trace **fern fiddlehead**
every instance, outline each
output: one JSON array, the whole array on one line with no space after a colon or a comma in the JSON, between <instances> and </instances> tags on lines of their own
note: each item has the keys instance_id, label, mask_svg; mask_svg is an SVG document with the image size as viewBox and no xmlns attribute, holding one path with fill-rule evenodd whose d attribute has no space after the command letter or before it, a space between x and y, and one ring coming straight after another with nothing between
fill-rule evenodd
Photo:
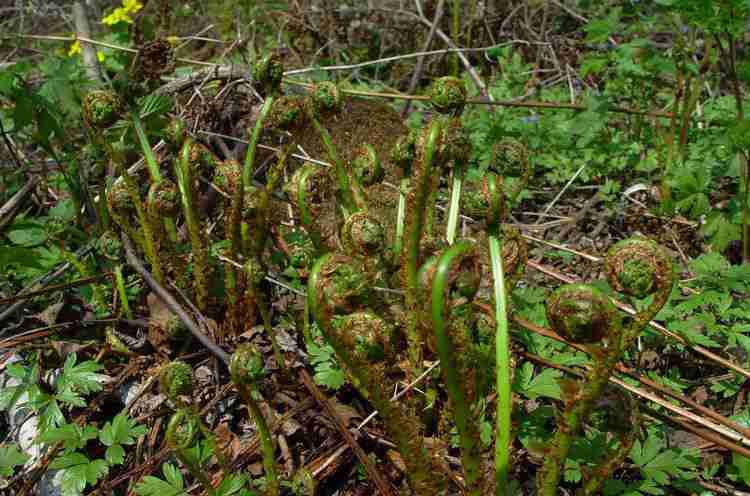
<instances>
[{"instance_id":1,"label":"fern fiddlehead","mask_svg":"<svg viewBox=\"0 0 750 496\"><path fill-rule=\"evenodd\" d=\"M478 289L481 278L478 249L475 243L467 241L459 241L450 247L437 259L431 286L431 311L433 328L436 336L437 349L441 362L441 370L446 384L461 445L461 457L468 495L477 496L481 494L481 466L479 425L473 418L471 405L475 399L475 388L467 385L471 372L462 362L462 352L471 345L467 340L468 331L450 321L452 311L456 310L457 301L466 306L465 300L471 300Z\"/></svg>"},{"instance_id":2,"label":"fern fiddlehead","mask_svg":"<svg viewBox=\"0 0 750 496\"><path fill-rule=\"evenodd\" d=\"M609 250L605 263L606 277L613 288L627 295L639 298L651 295L653 302L624 325L616 309L609 298L591 286L576 284L563 286L554 292L548 302L548 320L555 331L572 341L585 344L595 363L581 388L577 388L572 398L566 398L565 407L544 465L538 474L538 489L543 496L555 496L563 467L573 441L589 418L617 364L640 333L667 301L673 284L673 270L671 261L660 247L650 240L631 238L618 243ZM601 475L604 470L612 470L616 465L606 464L594 470L595 476L584 485L583 494L593 494L604 479ZM622 437L621 446L631 442L629 437Z\"/></svg>"},{"instance_id":3,"label":"fern fiddlehead","mask_svg":"<svg viewBox=\"0 0 750 496\"><path fill-rule=\"evenodd\" d=\"M241 397L246 404L255 423L260 437L264 468L268 482L268 491L271 496L279 496L279 484L275 464L275 448L268 425L258 403L255 398L259 393L257 384L263 377L265 373L262 355L250 344L246 343L239 346L232 355L229 366L230 374L232 380L238 388Z\"/></svg>"},{"instance_id":4,"label":"fern fiddlehead","mask_svg":"<svg viewBox=\"0 0 750 496\"><path fill-rule=\"evenodd\" d=\"M183 144L177 161L175 165L175 170L179 188L183 212L192 250L193 262L193 271L195 279L195 290L198 310L205 311L209 302L209 273L207 256L207 248L203 239L203 234L195 200L193 183L195 182L194 171L196 164L191 158L192 141L187 137Z\"/></svg>"},{"instance_id":5,"label":"fern fiddlehead","mask_svg":"<svg viewBox=\"0 0 750 496\"><path fill-rule=\"evenodd\" d=\"M427 128L423 130L418 139L417 156L412 180L413 185L406 198L407 212L404 229L404 240L401 255L401 274L407 312L407 338L410 363L414 373L421 369L422 359L423 336L419 328L418 320L420 295L419 273L420 261L420 248L427 221L427 212L432 209L429 200L436 186L433 168L441 141L444 124L441 119L434 119Z\"/></svg>"},{"instance_id":6,"label":"fern fiddlehead","mask_svg":"<svg viewBox=\"0 0 750 496\"><path fill-rule=\"evenodd\" d=\"M366 305L372 303L371 291L373 276L359 259L336 253L327 253L317 260L308 279L308 307L358 390L378 409L406 464L409 484L416 495L423 496L440 494L445 487L445 480L433 469L434 463L424 446L422 436L417 427L420 422L401 405L392 403L389 398L390 392L385 375L386 358L391 354L390 343L391 326L380 317L365 309Z\"/></svg>"}]
</instances>

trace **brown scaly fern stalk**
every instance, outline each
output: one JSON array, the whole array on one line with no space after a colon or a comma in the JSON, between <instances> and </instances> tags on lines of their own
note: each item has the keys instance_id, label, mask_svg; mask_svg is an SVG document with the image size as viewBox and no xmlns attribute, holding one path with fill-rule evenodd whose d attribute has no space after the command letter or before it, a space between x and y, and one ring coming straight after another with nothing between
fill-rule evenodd
<instances>
[{"instance_id":1,"label":"brown scaly fern stalk","mask_svg":"<svg viewBox=\"0 0 750 496\"><path fill-rule=\"evenodd\" d=\"M175 165L175 170L180 192L180 196L192 250L193 264L193 272L195 280L195 289L197 308L203 312L207 309L209 301L209 272L207 256L207 249L205 245L200 219L196 209L194 193L194 185L195 179L193 171L196 166L191 160L191 153L192 143L189 138L185 140Z\"/></svg>"},{"instance_id":2,"label":"brown scaly fern stalk","mask_svg":"<svg viewBox=\"0 0 750 496\"><path fill-rule=\"evenodd\" d=\"M617 364L638 336L668 300L674 281L672 262L656 243L642 238L632 238L618 243L610 249L605 260L605 270L609 284L614 289L631 297L642 298L652 295L651 305L636 314L628 324L622 326L620 316L609 298L592 286L577 284L563 285L548 299L547 316L552 328L569 341L586 345L594 362L594 367L588 374L583 386L569 386L565 395L565 410L560 417L558 428L547 454L544 465L538 474L537 482L539 494L543 496L555 496L566 459L575 438L582 430L603 392Z\"/></svg>"},{"instance_id":3,"label":"brown scaly fern stalk","mask_svg":"<svg viewBox=\"0 0 750 496\"><path fill-rule=\"evenodd\" d=\"M378 410L399 450L405 464L410 487L416 496L431 496L441 494L445 487L445 481L424 445L418 417L403 406L389 401L390 390L387 386L386 365L393 352L390 345L391 327L380 317L364 308L371 301L370 290L373 284L374 275L368 272L361 260L341 254L329 253L320 258L313 268L308 281L308 304L313 316L362 395L368 399Z\"/></svg>"},{"instance_id":4,"label":"brown scaly fern stalk","mask_svg":"<svg viewBox=\"0 0 750 496\"><path fill-rule=\"evenodd\" d=\"M275 96L280 90L281 78L283 74L283 67L277 57L270 55L260 59L255 65L253 71L253 78L258 90L265 95L266 99L258 115L250 140L241 174L233 189L227 226L227 237L231 256L236 260L242 260L244 254L242 248L241 235L242 213L245 196L245 188L250 185L253 175L258 142L266 120L274 103ZM229 328L235 332L239 329L240 321L241 295L240 274L234 267L226 269L226 284L228 300L228 318Z\"/></svg>"}]
</instances>

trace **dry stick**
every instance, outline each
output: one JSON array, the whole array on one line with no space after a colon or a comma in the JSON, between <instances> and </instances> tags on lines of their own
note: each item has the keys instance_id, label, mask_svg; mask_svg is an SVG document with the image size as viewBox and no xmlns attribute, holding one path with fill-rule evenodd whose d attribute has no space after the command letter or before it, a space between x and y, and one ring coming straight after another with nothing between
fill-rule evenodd
<instances>
[{"instance_id":1,"label":"dry stick","mask_svg":"<svg viewBox=\"0 0 750 496\"><path fill-rule=\"evenodd\" d=\"M699 429L688 422L679 418L666 416L659 413L644 404L640 407L650 415L664 422L677 425L681 428L692 433L697 436L707 440L731 451L747 457L750 453L750 449L744 447L727 440L716 434ZM557 369L578 377L584 377L583 373L574 369L560 365L533 354L526 352L521 353L528 359L548 367ZM639 390L620 381L612 377L609 381L623 389L633 391L636 395Z\"/></svg>"},{"instance_id":2,"label":"dry stick","mask_svg":"<svg viewBox=\"0 0 750 496\"><path fill-rule=\"evenodd\" d=\"M430 50L424 49L423 51L391 56L383 58L370 60L354 64L343 65L323 66L308 67L299 69L292 69L284 72L285 76L297 75L311 72L352 70L379 64L415 58L421 59L426 56L458 53L485 52L490 49L513 45L514 44L531 44L523 40L513 40L503 43L489 46L473 48L453 48Z\"/></svg>"},{"instance_id":3,"label":"dry stick","mask_svg":"<svg viewBox=\"0 0 750 496\"><path fill-rule=\"evenodd\" d=\"M750 372L742 367L722 357L699 345L691 344L683 337L669 330L660 324L652 320L649 325L663 335L671 338L686 347L721 365L738 373L746 378L750 378ZM579 282L572 278L531 260L528 260L527 265L539 271L563 282L571 284ZM635 315L636 311L631 306L621 302L612 298L613 303L619 308L630 315Z\"/></svg>"},{"instance_id":4,"label":"dry stick","mask_svg":"<svg viewBox=\"0 0 750 496\"><path fill-rule=\"evenodd\" d=\"M338 413L325 396L315 384L307 371L302 368L300 376L305 386L327 414L334 422L341 435L364 467L370 477L383 495L390 496L394 494L391 487L375 467L349 431Z\"/></svg>"},{"instance_id":5,"label":"dry stick","mask_svg":"<svg viewBox=\"0 0 750 496\"><path fill-rule=\"evenodd\" d=\"M155 280L153 276L147 271L142 262L137 256L130 240L124 233L121 236L126 255L127 262L135 271L139 273L146 283L150 286L152 290L174 315L178 317L188 328L195 338L203 344L212 354L218 358L227 366L230 359L229 355L216 344L213 340L200 330L199 326L195 322L169 292Z\"/></svg>"},{"instance_id":6,"label":"dry stick","mask_svg":"<svg viewBox=\"0 0 750 496\"><path fill-rule=\"evenodd\" d=\"M77 41L122 51L133 53L137 53L139 50L96 40L83 36L63 36L41 35L18 34L20 35L4 36L0 37L0 39L9 39L18 38L54 41L73 42ZM176 60L185 63L213 67L219 67L219 64L212 63L183 58L177 58Z\"/></svg>"},{"instance_id":7,"label":"dry stick","mask_svg":"<svg viewBox=\"0 0 750 496\"><path fill-rule=\"evenodd\" d=\"M444 4L445 0L439 0L430 30L423 46L423 52L425 52L429 49L435 34L438 25L442 17L444 9ZM411 94L414 92L421 76L424 64L424 53L418 57L417 64L411 78L407 93ZM410 108L411 101L408 99L401 113L402 120L407 117ZM416 0L418 7L420 4L421 0Z\"/></svg>"},{"instance_id":8,"label":"dry stick","mask_svg":"<svg viewBox=\"0 0 750 496\"><path fill-rule=\"evenodd\" d=\"M88 42L80 43L83 62L88 78L93 81L102 84L103 80L96 50L93 45ZM74 22L76 30L76 37L80 39L91 39L91 31L89 21L83 1L79 0L74 2L72 7Z\"/></svg>"},{"instance_id":9,"label":"dry stick","mask_svg":"<svg viewBox=\"0 0 750 496\"><path fill-rule=\"evenodd\" d=\"M32 291L12 297L0 299L0 304L5 304L23 300L44 294L60 290L86 285L99 280L111 277L114 274L111 272L107 272L94 276L83 278L67 283L52 286L36 291Z\"/></svg>"},{"instance_id":10,"label":"dry stick","mask_svg":"<svg viewBox=\"0 0 750 496\"><path fill-rule=\"evenodd\" d=\"M521 234L523 238L532 241L536 243L542 244L561 250L574 254L580 257L599 264L602 260L601 258L579 251L573 249L563 245L538 238L528 235Z\"/></svg>"},{"instance_id":11,"label":"dry stick","mask_svg":"<svg viewBox=\"0 0 750 496\"><path fill-rule=\"evenodd\" d=\"M750 428L746 428L734 421L696 402L689 398L636 373L619 363L616 368L618 372L622 373L664 394L693 408L724 426L739 433L743 436L738 438L739 442L750 445ZM566 340L552 330L539 326L527 320L514 315L514 321L518 324L530 331L565 344L583 353L588 353L584 347ZM734 434L729 435L723 430L712 429L728 437L735 438Z\"/></svg>"},{"instance_id":12,"label":"dry stick","mask_svg":"<svg viewBox=\"0 0 750 496\"><path fill-rule=\"evenodd\" d=\"M19 211L24 202L28 199L31 193L39 182L39 178L36 176L31 177L23 187L18 191L4 204L0 208L0 229L11 223Z\"/></svg>"},{"instance_id":13,"label":"dry stick","mask_svg":"<svg viewBox=\"0 0 750 496\"><path fill-rule=\"evenodd\" d=\"M582 105L553 102L502 100L467 99L466 104L503 106L503 107L526 108L555 109L584 111L588 108ZM398 100L416 100L425 101L429 100L429 96L367 91L346 89L341 89L342 93L357 97L370 97L391 99ZM609 112L669 118L673 115L671 113L659 111L645 111L618 106L609 108ZM314 84L285 78L284 83L312 89Z\"/></svg>"},{"instance_id":14,"label":"dry stick","mask_svg":"<svg viewBox=\"0 0 750 496\"><path fill-rule=\"evenodd\" d=\"M547 214L572 184L583 171L586 165L585 162L574 174L568 181L564 186L545 208L542 214ZM540 217L534 224L539 224L543 218Z\"/></svg>"}]
</instances>

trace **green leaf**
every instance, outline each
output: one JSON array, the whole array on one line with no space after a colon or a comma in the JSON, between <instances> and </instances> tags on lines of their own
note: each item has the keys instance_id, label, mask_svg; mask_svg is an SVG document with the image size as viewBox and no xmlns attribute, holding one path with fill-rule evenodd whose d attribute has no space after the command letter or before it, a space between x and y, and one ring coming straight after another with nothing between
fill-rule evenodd
<instances>
[{"instance_id":1,"label":"green leaf","mask_svg":"<svg viewBox=\"0 0 750 496\"><path fill-rule=\"evenodd\" d=\"M74 452L59 457L53 460L50 464L50 468L64 471L61 482L62 491L64 496L76 496L80 495L88 484L93 485L102 477L108 473L108 467L106 462L101 459L91 461L84 455L78 452Z\"/></svg>"},{"instance_id":2,"label":"green leaf","mask_svg":"<svg viewBox=\"0 0 750 496\"><path fill-rule=\"evenodd\" d=\"M673 479L693 479L699 466L694 450L685 450L677 448L667 448L665 443L658 434L652 432L642 444L640 440L635 442L630 454L631 458L639 467L644 476L662 486L668 486Z\"/></svg>"},{"instance_id":3,"label":"green leaf","mask_svg":"<svg viewBox=\"0 0 750 496\"><path fill-rule=\"evenodd\" d=\"M236 494L243 489L247 481L246 475L239 474L237 475L230 475L225 477L215 491L215 496L230 496Z\"/></svg>"},{"instance_id":4,"label":"green leaf","mask_svg":"<svg viewBox=\"0 0 750 496\"><path fill-rule=\"evenodd\" d=\"M35 255L35 251L27 247L15 246L0 246L0 271L6 271L10 266L21 267L26 267L38 269L42 269L44 268Z\"/></svg>"},{"instance_id":5,"label":"green leaf","mask_svg":"<svg viewBox=\"0 0 750 496\"><path fill-rule=\"evenodd\" d=\"M596 75L606 68L609 62L609 58L602 56L587 56L581 64L580 73L581 71L581 77L585 77L590 74Z\"/></svg>"},{"instance_id":6,"label":"green leaf","mask_svg":"<svg viewBox=\"0 0 750 496\"><path fill-rule=\"evenodd\" d=\"M561 399L561 391L557 380L563 375L560 371L550 368L544 369L534 377L534 366L530 363L526 361L518 373L512 389L532 400L541 397L548 397L556 399Z\"/></svg>"},{"instance_id":7,"label":"green leaf","mask_svg":"<svg viewBox=\"0 0 750 496\"><path fill-rule=\"evenodd\" d=\"M13 475L14 467L22 465L30 458L30 455L22 452L14 445L4 445L0 445L0 476L9 477Z\"/></svg>"},{"instance_id":8,"label":"green leaf","mask_svg":"<svg viewBox=\"0 0 750 496\"><path fill-rule=\"evenodd\" d=\"M620 16L621 12L621 8L617 7L612 10L606 18L594 19L589 22L584 28L587 33L586 40L587 42L594 43L606 42L612 33L618 29Z\"/></svg>"},{"instance_id":9,"label":"green leaf","mask_svg":"<svg viewBox=\"0 0 750 496\"><path fill-rule=\"evenodd\" d=\"M154 94L150 94L143 98L140 103L140 117L144 120L152 116L157 116L165 113L171 110L172 106L172 100L164 95Z\"/></svg>"},{"instance_id":10,"label":"green leaf","mask_svg":"<svg viewBox=\"0 0 750 496\"><path fill-rule=\"evenodd\" d=\"M110 466L122 464L124 462L125 452L122 446L118 444L119 445L110 446L106 449L105 454L105 458L107 462Z\"/></svg>"},{"instance_id":11,"label":"green leaf","mask_svg":"<svg viewBox=\"0 0 750 496\"><path fill-rule=\"evenodd\" d=\"M74 353L67 357L61 376L58 379L55 386L57 392L56 396L59 400L74 406L80 406L82 407L86 405L83 395L94 392L100 391L103 387L100 381L105 376L95 373L102 368L102 365L93 361L87 361L76 365L76 354Z\"/></svg>"},{"instance_id":12,"label":"green leaf","mask_svg":"<svg viewBox=\"0 0 750 496\"><path fill-rule=\"evenodd\" d=\"M7 235L10 241L15 244L27 247L43 244L47 239L47 232L41 224L31 223L17 223L10 227Z\"/></svg>"},{"instance_id":13,"label":"green leaf","mask_svg":"<svg viewBox=\"0 0 750 496\"><path fill-rule=\"evenodd\" d=\"M107 422L102 429L99 435L101 442L108 447L105 454L105 458L110 465L123 464L125 452L122 445L129 445L134 444L137 438L145 434L146 430L145 426L137 426L134 420L130 419L126 414L118 414L111 422Z\"/></svg>"},{"instance_id":14,"label":"green leaf","mask_svg":"<svg viewBox=\"0 0 750 496\"><path fill-rule=\"evenodd\" d=\"M76 424L65 424L59 427L44 430L37 438L35 442L50 445L59 442L63 443L64 452L71 452L83 448L88 441L97 437L97 429L91 425L87 425L83 427Z\"/></svg>"},{"instance_id":15,"label":"green leaf","mask_svg":"<svg viewBox=\"0 0 750 496\"><path fill-rule=\"evenodd\" d=\"M127 445L134 444L137 438L145 434L146 430L146 426L137 426L135 420L131 419L125 414L118 414L111 422L107 422L100 433L100 438L103 444L107 446L112 446L116 444L120 444Z\"/></svg>"},{"instance_id":16,"label":"green leaf","mask_svg":"<svg viewBox=\"0 0 750 496\"><path fill-rule=\"evenodd\" d=\"M721 211L715 211L710 213L707 217L706 223L703 228L704 234L708 239L715 250L722 251L726 249L730 242L740 239L741 235L740 226L729 221Z\"/></svg>"},{"instance_id":17,"label":"green leaf","mask_svg":"<svg viewBox=\"0 0 750 496\"><path fill-rule=\"evenodd\" d=\"M699 319L694 317L683 321L671 321L668 326L670 330L678 333L690 343L696 345L712 348L719 348L721 345L698 330L702 326L703 322Z\"/></svg>"},{"instance_id":18,"label":"green leaf","mask_svg":"<svg viewBox=\"0 0 750 496\"><path fill-rule=\"evenodd\" d=\"M24 92L16 92L16 98L13 116L15 129L17 131L22 129L31 123L33 119L33 102L30 96Z\"/></svg>"},{"instance_id":19,"label":"green leaf","mask_svg":"<svg viewBox=\"0 0 750 496\"><path fill-rule=\"evenodd\" d=\"M140 496L190 496L184 490L184 483L182 477L179 472L173 465L167 463L162 466L162 471L166 479L166 481L154 476L150 476L144 477L143 481L136 485L135 492Z\"/></svg>"}]
</instances>

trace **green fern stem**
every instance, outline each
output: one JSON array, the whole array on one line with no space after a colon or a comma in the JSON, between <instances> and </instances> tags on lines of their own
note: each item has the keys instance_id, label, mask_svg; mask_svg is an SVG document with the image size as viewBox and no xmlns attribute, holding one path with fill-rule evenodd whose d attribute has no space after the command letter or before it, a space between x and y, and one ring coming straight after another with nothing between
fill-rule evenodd
<instances>
[{"instance_id":1,"label":"green fern stem","mask_svg":"<svg viewBox=\"0 0 750 496\"><path fill-rule=\"evenodd\" d=\"M252 240L250 248L250 254L259 258L268 239L270 226L270 210L271 195L276 188L286 164L287 159L291 150L291 144L283 147L274 166L272 166L268 172L266 186L260 192L260 199L252 234Z\"/></svg>"},{"instance_id":2,"label":"green fern stem","mask_svg":"<svg viewBox=\"0 0 750 496\"><path fill-rule=\"evenodd\" d=\"M321 253L325 251L325 247L322 239L322 235L308 203L306 194L308 181L312 175L316 172L316 168L311 165L303 166L303 168L300 173L296 194L298 207L300 211L300 216L302 223L310 237L317 252Z\"/></svg>"},{"instance_id":3,"label":"green fern stem","mask_svg":"<svg viewBox=\"0 0 750 496\"><path fill-rule=\"evenodd\" d=\"M130 307L127 295L125 288L125 283L122 271L122 265L117 265L114 270L116 287L118 293L123 314L129 319L133 319L133 315Z\"/></svg>"},{"instance_id":4,"label":"green fern stem","mask_svg":"<svg viewBox=\"0 0 750 496\"><path fill-rule=\"evenodd\" d=\"M162 178L157 161L147 137L143 124L138 113L139 112L132 112L131 117L133 126L137 136L152 182L159 183L162 179Z\"/></svg>"},{"instance_id":5,"label":"green fern stem","mask_svg":"<svg viewBox=\"0 0 750 496\"><path fill-rule=\"evenodd\" d=\"M250 185L252 181L255 167L255 157L257 153L257 147L264 124L272 107L275 100L275 96L269 95L262 106L255 124L248 147L243 168L242 181L242 185Z\"/></svg>"},{"instance_id":6,"label":"green fern stem","mask_svg":"<svg viewBox=\"0 0 750 496\"><path fill-rule=\"evenodd\" d=\"M136 210L143 236L135 239L142 239L144 251L147 259L151 265L154 276L157 281L163 284L164 280L164 276L157 248L155 233L156 232L138 194L138 188L134 181L127 171L123 169L122 178Z\"/></svg>"},{"instance_id":7,"label":"green fern stem","mask_svg":"<svg viewBox=\"0 0 750 496\"><path fill-rule=\"evenodd\" d=\"M260 438L264 469L268 483L268 495L279 496L279 483L275 465L275 448L270 429L255 397L260 395L257 384L264 374L263 359L251 344L243 344L236 349L231 358L229 366L231 379L237 386L241 397L247 406L254 421Z\"/></svg>"},{"instance_id":8,"label":"green fern stem","mask_svg":"<svg viewBox=\"0 0 750 496\"><path fill-rule=\"evenodd\" d=\"M167 439L168 443L174 450L177 457L186 467L191 475L198 480L210 496L215 496L217 493L211 482L210 478L206 471L201 467L200 461L193 456L190 449L196 441L200 430L199 425L200 421L193 412L186 408L180 408L171 418L167 428Z\"/></svg>"},{"instance_id":9,"label":"green fern stem","mask_svg":"<svg viewBox=\"0 0 750 496\"><path fill-rule=\"evenodd\" d=\"M273 95L269 95L264 102L257 119L249 143L241 176L237 182L230 204L230 209L227 227L227 236L229 243L229 250L232 257L236 259L240 258L242 254L241 221L245 186L251 183L257 148L264 122L272 107L274 99ZM229 328L236 330L239 325L239 306L240 301L239 276L238 269L228 266L225 275L225 283L228 299L228 312Z\"/></svg>"},{"instance_id":10,"label":"green fern stem","mask_svg":"<svg viewBox=\"0 0 750 496\"><path fill-rule=\"evenodd\" d=\"M201 233L200 220L195 207L192 184L194 180L190 160L191 141L186 139L181 149L179 158L175 165L175 170L184 214L191 245L194 263L195 289L198 310L205 311L208 306L209 292L208 263L206 249Z\"/></svg>"},{"instance_id":11,"label":"green fern stem","mask_svg":"<svg viewBox=\"0 0 750 496\"><path fill-rule=\"evenodd\" d=\"M329 160L333 163L338 185L338 196L340 199L340 205L343 211L345 217L357 210L355 199L350 182L349 174L345 167L343 162L339 157L337 150L330 134L326 128L322 125L315 115L311 111L310 116L311 121L318 132L325 147Z\"/></svg>"},{"instance_id":12,"label":"green fern stem","mask_svg":"<svg viewBox=\"0 0 750 496\"><path fill-rule=\"evenodd\" d=\"M638 438L641 431L641 424L637 410L638 410L637 403L627 394L629 414L628 425L624 425L616 426L626 430L619 435L619 442L617 447L606 454L601 462L596 465L591 471L589 477L585 479L581 488L576 492L576 496L593 496L600 493L602 486L614 471L624 463L632 450L634 443ZM624 390L618 393L625 394Z\"/></svg>"},{"instance_id":13,"label":"green fern stem","mask_svg":"<svg viewBox=\"0 0 750 496\"><path fill-rule=\"evenodd\" d=\"M495 338L496 354L496 386L497 390L496 419L495 463L496 495L501 496L508 494L508 481L511 432L512 399L511 386L510 342L507 315L506 292L506 285L503 264L501 239L495 234L490 234L489 243L491 266L493 277L493 291L494 295L496 334Z\"/></svg>"},{"instance_id":14,"label":"green fern stem","mask_svg":"<svg viewBox=\"0 0 750 496\"><path fill-rule=\"evenodd\" d=\"M458 224L460 208L460 202L464 173L464 169L463 164L459 165L458 164L454 167L453 178L451 188L451 196L449 208L447 227L446 239L449 245L453 244L455 240Z\"/></svg>"},{"instance_id":15,"label":"green fern stem","mask_svg":"<svg viewBox=\"0 0 750 496\"><path fill-rule=\"evenodd\" d=\"M149 143L143 124L137 111L131 113L131 120L139 142L152 183L161 183L162 177L157 160ZM165 228L170 240L177 242L177 233L174 218L170 217L164 217L163 221Z\"/></svg>"},{"instance_id":16,"label":"green fern stem","mask_svg":"<svg viewBox=\"0 0 750 496\"><path fill-rule=\"evenodd\" d=\"M551 300L564 302L555 304L558 309L551 313L548 305L548 319L556 330L568 339L578 342L596 342L603 337L609 340L608 347L592 346L591 351L594 361L594 368L588 374L581 392L573 401L568 401L538 481L539 493L543 496L554 496L571 446L576 435L580 433L597 400L601 395L617 364L642 331L667 302L674 282L674 273L671 261L663 250L654 242L643 238L632 238L618 242L608 251L604 266L608 282L612 288L636 299L652 295L652 303L632 318L628 325L623 328L611 302L604 295L592 296L588 306L553 295ZM559 288L555 294L564 295L566 290L575 297L577 292L584 290L594 295L593 290L576 285Z\"/></svg>"},{"instance_id":17,"label":"green fern stem","mask_svg":"<svg viewBox=\"0 0 750 496\"><path fill-rule=\"evenodd\" d=\"M432 187L434 183L433 164L442 129L442 119L435 119L430 123L415 171L413 187L407 196L406 202L408 210L405 225L405 242L403 246L401 267L402 277L405 293L405 301L408 313L407 334L409 358L414 374L421 369L423 340L418 327L418 317L420 301L419 269L420 261L420 246L426 224L427 212L430 208L429 199L432 193Z\"/></svg>"},{"instance_id":18,"label":"green fern stem","mask_svg":"<svg viewBox=\"0 0 750 496\"><path fill-rule=\"evenodd\" d=\"M432 324L435 332L438 355L440 357L442 370L453 411L453 416L459 435L461 450L461 457L468 495L477 496L481 495L481 461L479 450L479 436L478 423L471 418L471 407L468 403L461 379L466 371L459 371L454 358L455 348L449 334L449 323L446 318L446 311L449 307L446 297L449 276L455 261L475 248L473 242L461 241L448 248L440 257L436 266L431 295Z\"/></svg>"},{"instance_id":19,"label":"green fern stem","mask_svg":"<svg viewBox=\"0 0 750 496\"><path fill-rule=\"evenodd\" d=\"M393 248L394 259L396 259L401 255L403 239L406 208L406 200L409 183L408 177L400 180L399 193L399 197L397 209L397 215Z\"/></svg>"},{"instance_id":20,"label":"green fern stem","mask_svg":"<svg viewBox=\"0 0 750 496\"><path fill-rule=\"evenodd\" d=\"M550 448L545 457L545 463L539 475L539 492L541 496L556 496L562 473L566 460L573 442L580 433L594 406L596 400L600 397L606 386L618 360L595 360L594 369L589 373L583 390L580 396L567 410L561 418Z\"/></svg>"},{"instance_id":21,"label":"green fern stem","mask_svg":"<svg viewBox=\"0 0 750 496\"><path fill-rule=\"evenodd\" d=\"M268 493L272 496L277 496L279 493L279 485L275 465L275 459L274 455L275 449L267 423L258 404L253 397L253 394L257 394L257 389L251 386L239 386L239 391L242 399L248 407L251 415L256 425L260 439L264 469L268 480Z\"/></svg>"}]
</instances>

